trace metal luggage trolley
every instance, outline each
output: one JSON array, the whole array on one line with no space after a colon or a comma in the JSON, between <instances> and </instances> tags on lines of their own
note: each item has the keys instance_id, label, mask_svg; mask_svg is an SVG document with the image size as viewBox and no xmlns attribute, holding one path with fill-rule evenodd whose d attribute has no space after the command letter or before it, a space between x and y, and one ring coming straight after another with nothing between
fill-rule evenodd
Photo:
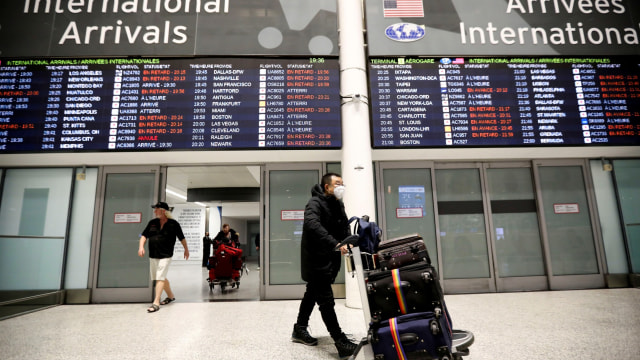
<instances>
[{"instance_id":1,"label":"metal luggage trolley","mask_svg":"<svg viewBox=\"0 0 640 360\"><path fill-rule=\"evenodd\" d=\"M357 242L357 236L350 236L337 246L339 247L345 244L349 244L350 251L348 255L352 264L352 269L347 269L347 271L354 270L357 281L366 325L371 323L371 315L368 301L366 284L365 280L370 272L364 269L362 263L361 252L358 246L354 246ZM453 329L452 346L451 352L453 356L452 360L462 360L462 357L469 355L469 347L474 343L474 337L472 332L464 330L457 330ZM355 352L348 360L371 360L376 359L368 337L364 337L360 342Z\"/></svg>"},{"instance_id":2,"label":"metal luggage trolley","mask_svg":"<svg viewBox=\"0 0 640 360\"><path fill-rule=\"evenodd\" d=\"M210 291L213 291L217 284L220 288L222 293L225 293L228 285L232 288L239 288L242 275L246 272L248 274L249 270L246 265L245 258L242 254L242 250L221 244L215 252L214 256L210 257L207 267L209 270L209 277L206 279L209 283Z\"/></svg>"}]
</instances>

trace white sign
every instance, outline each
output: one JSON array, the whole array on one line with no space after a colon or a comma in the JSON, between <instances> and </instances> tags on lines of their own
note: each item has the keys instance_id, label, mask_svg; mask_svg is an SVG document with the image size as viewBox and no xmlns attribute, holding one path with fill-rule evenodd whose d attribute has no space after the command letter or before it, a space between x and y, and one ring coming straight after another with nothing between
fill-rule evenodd
<instances>
[{"instance_id":1,"label":"white sign","mask_svg":"<svg viewBox=\"0 0 640 360\"><path fill-rule=\"evenodd\" d=\"M114 216L114 223L118 224L127 223L141 223L142 215L142 213L115 213Z\"/></svg>"},{"instance_id":2,"label":"white sign","mask_svg":"<svg viewBox=\"0 0 640 360\"><path fill-rule=\"evenodd\" d=\"M181 227L185 236L190 255L190 260L201 260L203 255L202 245L202 238L204 234L206 209L202 207L191 207L187 205L177 205L172 212L174 219L177 220ZM173 260L184 260L184 249L181 243L176 241Z\"/></svg>"},{"instance_id":3,"label":"white sign","mask_svg":"<svg viewBox=\"0 0 640 360\"><path fill-rule=\"evenodd\" d=\"M423 209L421 208L397 208L396 211L396 217L399 218L419 218L423 217Z\"/></svg>"},{"instance_id":4,"label":"white sign","mask_svg":"<svg viewBox=\"0 0 640 360\"><path fill-rule=\"evenodd\" d=\"M304 220L304 210L282 210L281 213L281 220L283 221Z\"/></svg>"},{"instance_id":5,"label":"white sign","mask_svg":"<svg viewBox=\"0 0 640 360\"><path fill-rule=\"evenodd\" d=\"M570 203L568 204L554 204L554 213L559 214L579 213L579 205L576 203Z\"/></svg>"}]
</instances>

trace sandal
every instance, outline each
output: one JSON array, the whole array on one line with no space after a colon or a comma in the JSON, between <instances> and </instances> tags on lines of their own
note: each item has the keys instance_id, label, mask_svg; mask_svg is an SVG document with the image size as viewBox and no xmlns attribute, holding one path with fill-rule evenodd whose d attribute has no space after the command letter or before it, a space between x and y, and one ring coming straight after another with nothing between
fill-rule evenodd
<instances>
[{"instance_id":1,"label":"sandal","mask_svg":"<svg viewBox=\"0 0 640 360\"><path fill-rule=\"evenodd\" d=\"M170 298L168 297L164 299L161 303L161 305L166 305L176 300L175 298Z\"/></svg>"},{"instance_id":2,"label":"sandal","mask_svg":"<svg viewBox=\"0 0 640 360\"><path fill-rule=\"evenodd\" d=\"M160 307L158 305L152 304L147 310L148 313L151 313L159 311Z\"/></svg>"}]
</instances>

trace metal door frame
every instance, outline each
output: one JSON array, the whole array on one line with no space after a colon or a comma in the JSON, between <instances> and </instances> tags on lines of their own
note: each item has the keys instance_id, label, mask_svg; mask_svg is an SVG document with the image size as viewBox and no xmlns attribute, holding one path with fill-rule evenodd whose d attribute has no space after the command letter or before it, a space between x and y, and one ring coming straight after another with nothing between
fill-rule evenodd
<instances>
[{"instance_id":1,"label":"metal door frame","mask_svg":"<svg viewBox=\"0 0 640 360\"><path fill-rule=\"evenodd\" d=\"M601 288L605 286L604 254L602 238L600 233L593 184L589 171L590 168L587 159L561 159L557 160L532 160L537 197L536 201L538 205L538 214L540 218L541 232L543 239L546 271L550 290L563 290L597 288ZM544 205L542 197L542 191L540 186L539 167L551 167L574 166L580 166L581 168L584 181L585 191L593 237L596 258L598 270L598 274L576 275L553 275L549 245L548 234L545 226L546 222L544 211Z\"/></svg>"},{"instance_id":2,"label":"metal door frame","mask_svg":"<svg viewBox=\"0 0 640 360\"><path fill-rule=\"evenodd\" d=\"M438 232L438 255L441 260L439 263L443 290L447 293L451 294L458 293L477 293L496 292L496 284L494 262L495 262L494 247L491 238L491 225L489 215L490 203L488 199L486 187L486 178L483 170L484 162L462 162L458 163L436 163L433 169L434 195L434 205L437 209L437 191L435 175L435 170L448 169L477 169L480 181L480 187L482 194L482 198L484 217L489 270L490 278L458 279L443 279L444 262L441 251L442 248L441 244L439 224L439 213L437 213L438 218L436 220Z\"/></svg>"},{"instance_id":3,"label":"metal door frame","mask_svg":"<svg viewBox=\"0 0 640 360\"><path fill-rule=\"evenodd\" d=\"M442 275L442 263L441 244L439 235L440 231L438 219L437 198L435 191L435 173L434 171L435 165L433 161L395 161L393 162L377 162L375 175L377 180L376 183L377 201L377 205L379 217L379 224L383 230L383 234L385 234L384 229L386 229L388 221L385 210L387 205L385 199L384 190L387 185L384 182L384 170L391 169L423 169L428 170L431 176L431 189L433 201L431 209L434 219L436 246L436 254L430 254L431 257L437 257L439 266L438 272Z\"/></svg>"},{"instance_id":4,"label":"metal door frame","mask_svg":"<svg viewBox=\"0 0 640 360\"><path fill-rule=\"evenodd\" d=\"M106 178L108 174L145 173L155 173L155 180L153 193L154 195L153 203L164 200L164 191L160 192L160 189L164 189L166 185L166 167L162 167L158 165L142 165L138 166L103 166L99 168L95 207L93 222L94 226L93 230L90 266L91 271L89 288L91 289L91 303L98 303L121 302L147 302L152 300L153 296L153 281L150 280L148 286L143 288L97 288L101 242L102 223L104 212L106 185ZM131 250L135 252L135 243Z\"/></svg>"},{"instance_id":5,"label":"metal door frame","mask_svg":"<svg viewBox=\"0 0 640 360\"><path fill-rule=\"evenodd\" d=\"M314 170L318 170L318 183L319 183L325 170L325 164L320 162L312 162L310 163L288 163L266 164L263 169L263 177L264 181L262 202L263 201L261 221L263 221L264 232L261 239L263 245L262 252L263 256L261 264L262 274L261 281L260 296L261 300L292 299L301 299L304 294L306 286L304 282L299 284L279 285L269 285L270 273L270 218L273 214L269 213L270 204L269 191L271 185L269 174L271 171ZM344 284L334 284L334 293L336 297L340 297L340 294L344 294Z\"/></svg>"},{"instance_id":6,"label":"metal door frame","mask_svg":"<svg viewBox=\"0 0 640 360\"><path fill-rule=\"evenodd\" d=\"M392 162L378 162L375 164L376 190L378 195L376 200L377 204L378 212L380 219L378 222L382 229L387 229L387 221L385 209L387 205L385 201L384 190L386 185L383 183L384 177L384 170L391 169L428 169L431 174L431 181L432 193L433 191L435 182L433 177L434 161L397 161ZM435 199L434 197L433 211L437 216L437 208ZM439 225L436 220L435 226L437 233L439 230ZM438 242L440 237L437 237ZM438 243L438 250L439 248L439 242Z\"/></svg>"},{"instance_id":7,"label":"metal door frame","mask_svg":"<svg viewBox=\"0 0 640 360\"><path fill-rule=\"evenodd\" d=\"M487 184L483 189L483 196L487 198L488 205L486 209L486 219L490 226L490 237L491 249L493 253L493 265L496 288L496 292L521 291L534 291L549 290L547 275L514 277L501 277L497 260L497 250L496 246L497 236L493 222L493 215L491 207L491 198L488 186L487 172L487 169L523 168L527 168L531 171L534 199L536 202L536 213L540 238L540 244L546 273L547 269L547 259L545 250L546 246L543 239L542 226L542 221L540 215L540 207L537 201L538 197L538 186L534 175L532 162L526 161L515 162L491 162L483 163L481 175L484 179L484 184Z\"/></svg>"}]
</instances>

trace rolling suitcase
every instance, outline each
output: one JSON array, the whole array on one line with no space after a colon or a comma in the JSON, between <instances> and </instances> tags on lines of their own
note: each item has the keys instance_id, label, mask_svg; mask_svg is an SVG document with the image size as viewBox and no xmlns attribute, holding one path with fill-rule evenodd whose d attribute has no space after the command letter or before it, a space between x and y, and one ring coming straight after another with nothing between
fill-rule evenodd
<instances>
[{"instance_id":1,"label":"rolling suitcase","mask_svg":"<svg viewBox=\"0 0 640 360\"><path fill-rule=\"evenodd\" d=\"M397 268L421 261L425 261L430 264L431 262L429 255L422 237L417 234L412 234L398 237L380 242L377 253L380 268L388 270Z\"/></svg>"},{"instance_id":2,"label":"rolling suitcase","mask_svg":"<svg viewBox=\"0 0 640 360\"><path fill-rule=\"evenodd\" d=\"M418 312L433 312L438 316L444 315L451 328L451 320L448 315L444 301L444 297L435 268L425 261L396 269L371 273L367 279L367 297L372 321L377 322L402 315Z\"/></svg>"},{"instance_id":3,"label":"rolling suitcase","mask_svg":"<svg viewBox=\"0 0 640 360\"><path fill-rule=\"evenodd\" d=\"M369 332L369 338L376 360L401 360L416 359L449 360L453 358L452 351L452 334L445 319L437 316L432 312L420 312L392 318L384 321L377 325L371 325Z\"/></svg>"},{"instance_id":4,"label":"rolling suitcase","mask_svg":"<svg viewBox=\"0 0 640 360\"><path fill-rule=\"evenodd\" d=\"M367 271L363 270L361 259L361 250L356 246L352 251L354 273L358 280L357 280L360 295L365 323L370 324L367 337L362 338L356 350L349 360L370 360L375 358L372 343L375 334L376 336L378 359L384 358L384 350L380 349L380 336L379 338L380 321L373 322L367 288L367 279L376 272ZM451 344L452 360L463 360L463 356L468 356L470 352L469 348L474 342L474 336L472 332L464 330L457 330L450 327L451 331ZM431 354L424 352L409 352L407 359L413 359L417 356L422 356L422 358L432 358ZM446 319L450 321L443 323L439 320L440 328L445 328L446 325L451 325L449 315L445 306L445 311ZM411 346L406 351L412 351ZM441 360L445 360L443 356L440 356ZM442 315L439 319L445 319ZM433 313L434 317L437 314ZM437 279L437 276L433 278Z\"/></svg>"}]
</instances>

